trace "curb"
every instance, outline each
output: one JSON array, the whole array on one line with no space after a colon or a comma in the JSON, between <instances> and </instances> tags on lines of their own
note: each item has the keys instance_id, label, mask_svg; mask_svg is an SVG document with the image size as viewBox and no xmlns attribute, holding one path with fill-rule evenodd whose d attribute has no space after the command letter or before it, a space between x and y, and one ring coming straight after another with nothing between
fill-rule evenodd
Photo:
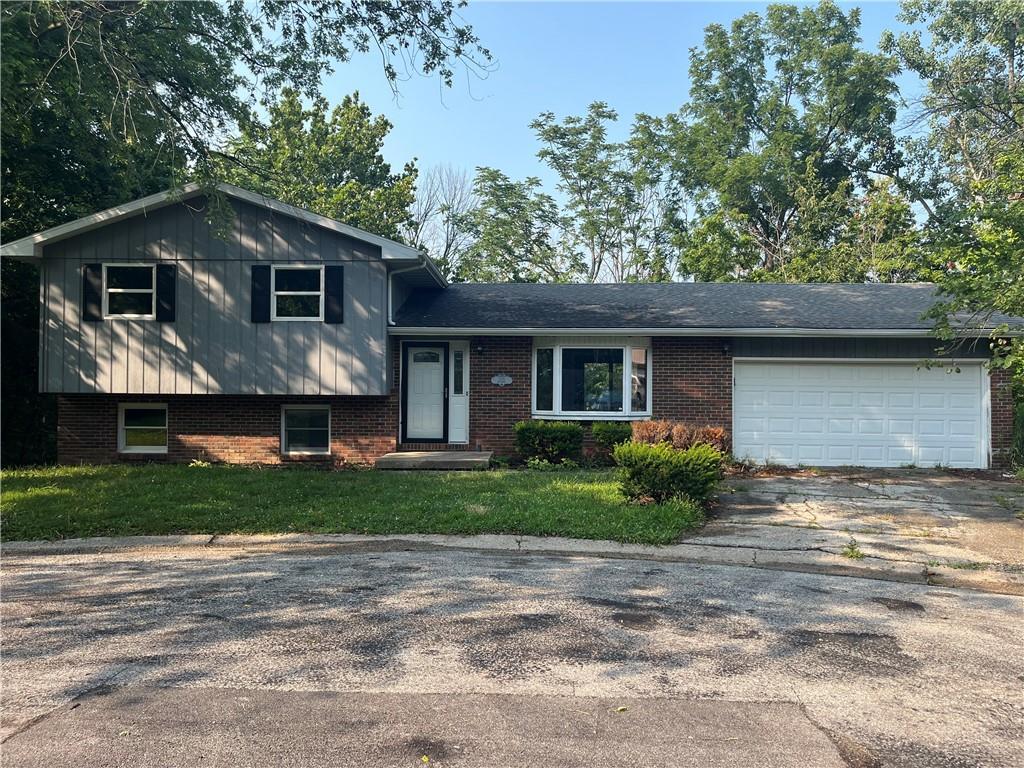
<instances>
[{"instance_id":1,"label":"curb","mask_svg":"<svg viewBox=\"0 0 1024 768\"><path fill-rule=\"evenodd\" d=\"M1024 575L987 572L965 572L947 568L936 568L905 561L892 561L869 557L855 561L824 551L787 551L690 543L656 546L576 539L486 534L474 536L454 536L434 534L381 535L292 533L288 534L248 534L103 537L54 541L20 541L3 543L0 555L31 556L95 554L158 549L244 549L285 550L293 548L342 549L356 552L398 550L431 551L441 550L509 553L531 555L628 559L753 568L965 589L995 594L1024 596Z\"/></svg>"}]
</instances>

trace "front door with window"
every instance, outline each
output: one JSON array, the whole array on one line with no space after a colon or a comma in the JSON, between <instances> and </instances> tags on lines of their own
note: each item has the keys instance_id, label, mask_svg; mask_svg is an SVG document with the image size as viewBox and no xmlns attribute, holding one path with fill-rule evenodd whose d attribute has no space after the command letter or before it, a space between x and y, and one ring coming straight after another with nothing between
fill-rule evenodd
<instances>
[{"instance_id":1,"label":"front door with window","mask_svg":"<svg viewBox=\"0 0 1024 768\"><path fill-rule=\"evenodd\" d=\"M410 346L406 348L405 376L406 380L405 426L405 439L415 441L433 441L442 442L446 440L445 417L445 382L446 348L442 346Z\"/></svg>"}]
</instances>

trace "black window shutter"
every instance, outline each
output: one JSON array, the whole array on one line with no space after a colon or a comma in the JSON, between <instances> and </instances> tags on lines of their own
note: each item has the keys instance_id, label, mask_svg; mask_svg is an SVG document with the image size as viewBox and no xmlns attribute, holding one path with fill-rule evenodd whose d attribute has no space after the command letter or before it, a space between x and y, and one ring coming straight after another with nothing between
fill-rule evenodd
<instances>
[{"instance_id":1,"label":"black window shutter","mask_svg":"<svg viewBox=\"0 0 1024 768\"><path fill-rule=\"evenodd\" d=\"M102 264L85 264L83 270L83 293L82 320L89 322L99 322L103 321L102 306Z\"/></svg>"},{"instance_id":2,"label":"black window shutter","mask_svg":"<svg viewBox=\"0 0 1024 768\"><path fill-rule=\"evenodd\" d=\"M176 264L157 264L156 269L156 321L161 322L174 322L176 309Z\"/></svg>"},{"instance_id":3,"label":"black window shutter","mask_svg":"<svg viewBox=\"0 0 1024 768\"><path fill-rule=\"evenodd\" d=\"M256 323L270 323L271 277L271 267L267 265L252 265L251 270L251 281L252 285L251 296L251 322Z\"/></svg>"},{"instance_id":4,"label":"black window shutter","mask_svg":"<svg viewBox=\"0 0 1024 768\"><path fill-rule=\"evenodd\" d=\"M325 266L324 287L325 292L324 303L324 322L332 324L343 324L344 288L343 266Z\"/></svg>"}]
</instances>

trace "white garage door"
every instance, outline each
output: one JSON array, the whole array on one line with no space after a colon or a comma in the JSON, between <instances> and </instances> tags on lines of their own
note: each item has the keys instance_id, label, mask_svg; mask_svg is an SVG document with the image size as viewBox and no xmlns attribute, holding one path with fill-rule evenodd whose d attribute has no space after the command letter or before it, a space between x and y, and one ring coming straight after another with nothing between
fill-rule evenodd
<instances>
[{"instance_id":1,"label":"white garage door","mask_svg":"<svg viewBox=\"0 0 1024 768\"><path fill-rule=\"evenodd\" d=\"M736 361L734 391L734 455L760 462L830 466L849 465L889 467L913 464L918 466L985 467L988 459L988 442L985 418L987 375L980 364L962 365L958 373L941 368L923 369L914 364L759 361Z\"/></svg>"}]
</instances>

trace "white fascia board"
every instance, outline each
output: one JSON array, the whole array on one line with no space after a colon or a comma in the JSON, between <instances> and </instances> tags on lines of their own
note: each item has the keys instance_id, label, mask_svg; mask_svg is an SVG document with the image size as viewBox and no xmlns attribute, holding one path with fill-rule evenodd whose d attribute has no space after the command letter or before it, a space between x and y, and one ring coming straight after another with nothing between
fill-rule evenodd
<instances>
[{"instance_id":1,"label":"white fascia board","mask_svg":"<svg viewBox=\"0 0 1024 768\"><path fill-rule=\"evenodd\" d=\"M60 225L42 231L0 246L0 256L25 259L39 258L42 244L62 240L146 211L158 209L173 202L177 202L194 196L200 192L200 184L191 183L177 189L161 192Z\"/></svg>"},{"instance_id":2,"label":"white fascia board","mask_svg":"<svg viewBox=\"0 0 1024 768\"><path fill-rule=\"evenodd\" d=\"M770 328L555 328L547 327L539 328L407 327L392 326L388 330L389 334L419 336L470 335L524 336L576 335L696 336L799 337L935 337L934 331L929 329L856 329ZM991 333L991 329L977 329L970 332L972 336L985 337Z\"/></svg>"}]
</instances>

